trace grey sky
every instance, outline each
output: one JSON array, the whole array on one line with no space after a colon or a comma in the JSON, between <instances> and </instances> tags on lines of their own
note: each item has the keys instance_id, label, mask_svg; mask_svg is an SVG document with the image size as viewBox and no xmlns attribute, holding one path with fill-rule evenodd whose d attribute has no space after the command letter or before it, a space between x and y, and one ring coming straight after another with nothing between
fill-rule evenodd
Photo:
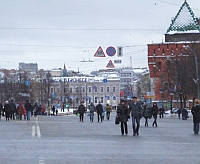
<instances>
[{"instance_id":1,"label":"grey sky","mask_svg":"<svg viewBox=\"0 0 200 164\"><path fill-rule=\"evenodd\" d=\"M122 64L114 67L130 66L130 55L132 58L132 67L147 67L147 44L154 42L162 42L165 33L171 22L171 18L175 16L185 0L108 0L35 0L31 1L27 0L0 0L1 13L0 20L0 58L1 60L0 67L9 69L13 68L17 70L19 62L28 62L38 63L40 69L63 68L64 63L68 69L72 69L87 73L93 70L105 69L109 60L122 59ZM118 58L115 54L115 57L95 58L94 55L100 45L106 54L106 48L110 46L124 46L124 54L123 58ZM196 0L187 0L196 17L200 17L200 1ZM87 60L93 60L93 63L84 63L78 62L84 59Z\"/></svg>"}]
</instances>

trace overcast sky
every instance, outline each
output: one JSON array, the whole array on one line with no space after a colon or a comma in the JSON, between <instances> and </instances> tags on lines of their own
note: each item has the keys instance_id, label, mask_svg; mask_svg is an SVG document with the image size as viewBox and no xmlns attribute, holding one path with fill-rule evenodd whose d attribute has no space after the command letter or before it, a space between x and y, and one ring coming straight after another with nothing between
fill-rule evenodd
<instances>
[{"instance_id":1,"label":"overcast sky","mask_svg":"<svg viewBox=\"0 0 200 164\"><path fill-rule=\"evenodd\" d=\"M0 16L0 68L12 69L10 68L18 69L19 62L32 63L38 63L39 69L44 69L63 68L65 62L66 69L72 69L87 73L94 70L105 69L110 60L122 60L122 64L115 64L115 67L131 66L130 57L132 58L132 67L147 67L147 44L164 41L164 35L171 23L171 18L175 16L185 0L94 0L7 0L0 0L1 15ZM100 58L93 56L100 45L106 55L106 48L110 46L117 47L122 45L124 54L122 58L116 56ZM200 0L188 0L189 5L193 10L195 17L200 17ZM82 59L95 61L87 63L80 62Z\"/></svg>"}]
</instances>

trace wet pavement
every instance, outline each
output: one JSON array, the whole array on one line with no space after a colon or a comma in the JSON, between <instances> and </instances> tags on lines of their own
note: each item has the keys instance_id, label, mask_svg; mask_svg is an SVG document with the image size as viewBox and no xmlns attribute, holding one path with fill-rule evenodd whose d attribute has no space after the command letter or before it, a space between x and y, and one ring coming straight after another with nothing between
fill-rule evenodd
<instances>
[{"instance_id":1,"label":"wet pavement","mask_svg":"<svg viewBox=\"0 0 200 164\"><path fill-rule=\"evenodd\" d=\"M128 122L129 135L123 137L120 133L120 126L114 124L115 113L111 113L111 118L109 121L105 120L101 123L98 123L95 114L95 119L93 123L89 121L89 116L84 116L84 122L79 122L79 117L74 115L66 116L44 116L32 117L30 121L23 120L21 121L16 120L7 122L3 118L0 122L0 164L61 164L65 163L70 164L123 164L132 164L136 163L141 164L189 164L200 164L200 135L194 135L192 128L193 124L191 118L187 120L180 120L173 116L169 116L163 119L158 118L158 127L152 127L152 119L149 120L149 127L144 127L144 119L141 119L140 136L133 136L132 134L131 121Z\"/></svg>"}]
</instances>

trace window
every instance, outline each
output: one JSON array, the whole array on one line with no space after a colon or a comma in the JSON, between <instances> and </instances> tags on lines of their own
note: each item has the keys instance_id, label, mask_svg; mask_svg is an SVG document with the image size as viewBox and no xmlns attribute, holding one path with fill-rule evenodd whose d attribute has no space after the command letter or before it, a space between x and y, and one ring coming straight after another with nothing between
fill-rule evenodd
<instances>
[{"instance_id":1,"label":"window","mask_svg":"<svg viewBox=\"0 0 200 164\"><path fill-rule=\"evenodd\" d=\"M104 88L102 86L101 88L101 92L103 92Z\"/></svg>"},{"instance_id":2,"label":"window","mask_svg":"<svg viewBox=\"0 0 200 164\"><path fill-rule=\"evenodd\" d=\"M80 91L79 90L78 85L76 88L76 92Z\"/></svg>"},{"instance_id":3,"label":"window","mask_svg":"<svg viewBox=\"0 0 200 164\"><path fill-rule=\"evenodd\" d=\"M102 104L103 102L103 98L102 96L100 101L101 101Z\"/></svg>"},{"instance_id":4,"label":"window","mask_svg":"<svg viewBox=\"0 0 200 164\"><path fill-rule=\"evenodd\" d=\"M110 88L108 86L107 88L107 92L110 92Z\"/></svg>"},{"instance_id":5,"label":"window","mask_svg":"<svg viewBox=\"0 0 200 164\"><path fill-rule=\"evenodd\" d=\"M91 87L88 87L88 91L91 92L92 92L92 91Z\"/></svg>"},{"instance_id":6,"label":"window","mask_svg":"<svg viewBox=\"0 0 200 164\"><path fill-rule=\"evenodd\" d=\"M113 92L117 91L116 90L115 86L114 88L113 86Z\"/></svg>"},{"instance_id":7,"label":"window","mask_svg":"<svg viewBox=\"0 0 200 164\"><path fill-rule=\"evenodd\" d=\"M54 93L54 88L51 88L51 91L49 92Z\"/></svg>"},{"instance_id":8,"label":"window","mask_svg":"<svg viewBox=\"0 0 200 164\"><path fill-rule=\"evenodd\" d=\"M99 102L98 101L98 98L96 96L95 98L95 103Z\"/></svg>"},{"instance_id":9,"label":"window","mask_svg":"<svg viewBox=\"0 0 200 164\"><path fill-rule=\"evenodd\" d=\"M82 92L85 92L85 86L82 87Z\"/></svg>"},{"instance_id":10,"label":"window","mask_svg":"<svg viewBox=\"0 0 200 164\"><path fill-rule=\"evenodd\" d=\"M60 88L57 88L57 92L58 94L60 90L58 89Z\"/></svg>"},{"instance_id":11,"label":"window","mask_svg":"<svg viewBox=\"0 0 200 164\"><path fill-rule=\"evenodd\" d=\"M71 94L73 90L71 89L73 88L70 88L70 92Z\"/></svg>"}]
</instances>

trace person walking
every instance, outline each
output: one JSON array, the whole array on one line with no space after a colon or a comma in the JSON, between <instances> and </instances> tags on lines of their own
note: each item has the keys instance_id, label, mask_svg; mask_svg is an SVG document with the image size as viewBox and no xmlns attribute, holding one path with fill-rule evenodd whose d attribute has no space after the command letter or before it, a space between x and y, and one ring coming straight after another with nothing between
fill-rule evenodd
<instances>
[{"instance_id":1,"label":"person walking","mask_svg":"<svg viewBox=\"0 0 200 164\"><path fill-rule=\"evenodd\" d=\"M53 104L52 110L54 116L55 114L55 106Z\"/></svg>"},{"instance_id":2,"label":"person walking","mask_svg":"<svg viewBox=\"0 0 200 164\"><path fill-rule=\"evenodd\" d=\"M160 118L164 118L164 116L165 110L163 106L160 108L159 116L160 114Z\"/></svg>"},{"instance_id":3,"label":"person walking","mask_svg":"<svg viewBox=\"0 0 200 164\"><path fill-rule=\"evenodd\" d=\"M151 118L151 113L148 105L144 104L146 105L143 105L143 116L145 119L145 126L149 127L148 126L148 119Z\"/></svg>"},{"instance_id":4,"label":"person walking","mask_svg":"<svg viewBox=\"0 0 200 164\"><path fill-rule=\"evenodd\" d=\"M137 101L137 97L134 96L132 101L129 106L129 109L131 114L132 120L133 136L138 135L139 135L140 121L140 120L142 117L143 110L140 102ZM135 129L135 124L137 124L136 128Z\"/></svg>"},{"instance_id":5,"label":"person walking","mask_svg":"<svg viewBox=\"0 0 200 164\"><path fill-rule=\"evenodd\" d=\"M96 107L97 114L98 122L101 120L101 123L103 121L102 116L103 111L103 107L100 101L99 102L99 103Z\"/></svg>"},{"instance_id":6,"label":"person walking","mask_svg":"<svg viewBox=\"0 0 200 164\"><path fill-rule=\"evenodd\" d=\"M120 119L121 125L121 134L124 135L124 131L127 136L128 132L127 122L130 117L128 108L125 104L125 100L121 100L121 101L117 108L117 114Z\"/></svg>"},{"instance_id":7,"label":"person walking","mask_svg":"<svg viewBox=\"0 0 200 164\"><path fill-rule=\"evenodd\" d=\"M86 110L86 109L83 103L85 102L81 101L81 103L78 108L78 110L80 121L82 121L83 123L84 114Z\"/></svg>"},{"instance_id":8,"label":"person walking","mask_svg":"<svg viewBox=\"0 0 200 164\"><path fill-rule=\"evenodd\" d=\"M24 107L22 103L23 102L19 102L19 106L18 104L16 111L17 110L19 116L19 120L22 120L22 116L24 111Z\"/></svg>"},{"instance_id":9,"label":"person walking","mask_svg":"<svg viewBox=\"0 0 200 164\"><path fill-rule=\"evenodd\" d=\"M90 121L93 122L94 118L95 107L93 103L94 102L91 102L89 107L90 115Z\"/></svg>"},{"instance_id":10,"label":"person walking","mask_svg":"<svg viewBox=\"0 0 200 164\"><path fill-rule=\"evenodd\" d=\"M1 121L1 116L3 113L3 107L1 102L0 105L0 119Z\"/></svg>"},{"instance_id":11,"label":"person walking","mask_svg":"<svg viewBox=\"0 0 200 164\"><path fill-rule=\"evenodd\" d=\"M156 102L153 102L153 105L151 109L151 112L154 119L154 121L152 125L154 128L154 124L157 128L157 117L158 111L158 107Z\"/></svg>"},{"instance_id":12,"label":"person walking","mask_svg":"<svg viewBox=\"0 0 200 164\"><path fill-rule=\"evenodd\" d=\"M110 118L111 107L108 103L105 108L106 112L106 117L108 121Z\"/></svg>"},{"instance_id":13,"label":"person walking","mask_svg":"<svg viewBox=\"0 0 200 164\"><path fill-rule=\"evenodd\" d=\"M193 129L195 134L198 134L199 133L199 129L200 115L200 100L199 99L195 99L194 102L194 104L191 110L191 112L193 116Z\"/></svg>"},{"instance_id":14,"label":"person walking","mask_svg":"<svg viewBox=\"0 0 200 164\"><path fill-rule=\"evenodd\" d=\"M9 103L11 110L10 119L15 120L16 106L14 102L13 101L12 99L10 103Z\"/></svg>"},{"instance_id":15,"label":"person walking","mask_svg":"<svg viewBox=\"0 0 200 164\"><path fill-rule=\"evenodd\" d=\"M8 101L5 101L4 110L6 118L6 121L9 121L10 116L11 112L11 109Z\"/></svg>"},{"instance_id":16,"label":"person walking","mask_svg":"<svg viewBox=\"0 0 200 164\"><path fill-rule=\"evenodd\" d=\"M181 108L180 107L177 111L178 115L179 120L182 112Z\"/></svg>"},{"instance_id":17,"label":"person walking","mask_svg":"<svg viewBox=\"0 0 200 164\"><path fill-rule=\"evenodd\" d=\"M31 114L32 108L32 106L30 102L28 101L30 100L26 100L25 106L26 112L26 119L30 121Z\"/></svg>"}]
</instances>

